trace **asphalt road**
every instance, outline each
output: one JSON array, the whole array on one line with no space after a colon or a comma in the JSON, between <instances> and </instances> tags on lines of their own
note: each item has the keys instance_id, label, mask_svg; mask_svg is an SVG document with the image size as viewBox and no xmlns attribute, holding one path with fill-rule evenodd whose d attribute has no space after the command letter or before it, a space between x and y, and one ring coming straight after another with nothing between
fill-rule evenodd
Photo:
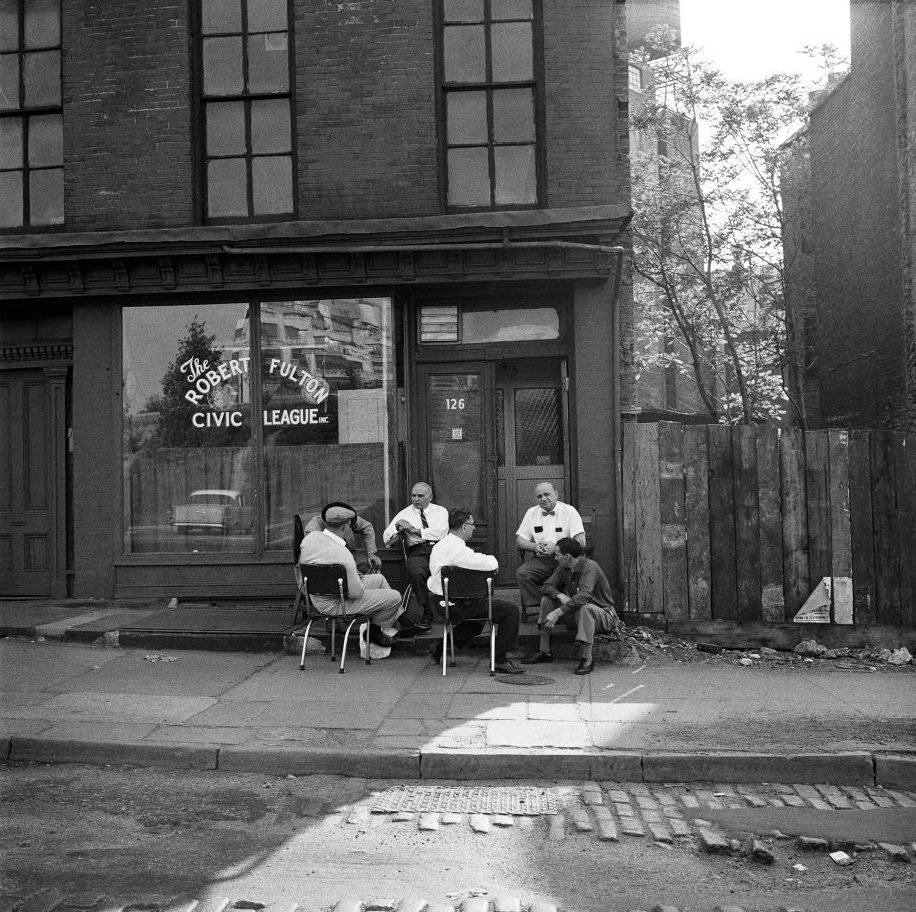
<instances>
[{"instance_id":1,"label":"asphalt road","mask_svg":"<svg viewBox=\"0 0 916 912\"><path fill-rule=\"evenodd\" d=\"M389 787L412 783L325 777L296 778L61 765L14 764L0 767L0 796L2 800L0 908L14 912L43 890L61 898L60 912L104 908L104 901L133 902L148 910L178 894L202 901L202 909L215 908L223 898L265 905L297 902L306 910L328 909L340 900L421 897L432 903L455 905L470 897L518 897L523 905L540 900L564 910L619 912L667 904L698 912L721 904L769 912L783 906L817 912L887 911L916 909L916 864L896 862L881 848L853 853L854 864L840 868L822 852L801 852L793 839L767 839L775 863L761 864L744 855L709 854L700 846L690 814L682 815L691 831L666 843L620 833L618 841L601 841L594 827L579 832L584 783L538 783L556 797L565 825L561 833L553 816L513 817L510 826L492 825L488 833L474 832L468 815L430 831L420 830L418 814L399 821L394 814L372 814L378 795ZM845 840L916 837L916 808L818 811L818 826ZM806 829L804 813L792 808L702 808L700 812L727 836ZM640 814L661 790L640 794L641 786L604 783L604 800L611 806L623 793ZM535 783L473 783L474 787L527 787ZM715 787L694 784L688 792L702 796ZM754 787L765 800L777 793L767 787ZM669 793L679 800L686 787L671 785ZM799 862L808 869L801 874L792 869Z\"/></svg>"}]
</instances>

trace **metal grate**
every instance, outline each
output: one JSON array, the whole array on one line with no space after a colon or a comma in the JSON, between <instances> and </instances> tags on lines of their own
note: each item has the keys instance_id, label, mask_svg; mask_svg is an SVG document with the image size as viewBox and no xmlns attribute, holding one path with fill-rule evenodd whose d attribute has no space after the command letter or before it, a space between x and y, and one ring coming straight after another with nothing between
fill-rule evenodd
<instances>
[{"instance_id":1,"label":"metal grate","mask_svg":"<svg viewBox=\"0 0 916 912\"><path fill-rule=\"evenodd\" d=\"M373 813L395 813L400 811L425 812L502 814L528 816L557 813L557 799L553 793L545 789L518 787L459 787L403 786L390 788L380 795L373 809Z\"/></svg>"},{"instance_id":2,"label":"metal grate","mask_svg":"<svg viewBox=\"0 0 916 912\"><path fill-rule=\"evenodd\" d=\"M554 679L546 676L529 674L520 675L497 675L495 679L503 683L524 686L528 686L545 685L554 683Z\"/></svg>"}]
</instances>

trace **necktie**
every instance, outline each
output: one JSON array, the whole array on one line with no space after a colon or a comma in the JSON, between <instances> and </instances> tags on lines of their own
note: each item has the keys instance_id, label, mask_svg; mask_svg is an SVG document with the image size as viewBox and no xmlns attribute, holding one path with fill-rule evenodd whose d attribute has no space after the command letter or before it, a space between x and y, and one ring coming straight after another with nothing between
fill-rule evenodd
<instances>
[{"instance_id":1,"label":"necktie","mask_svg":"<svg viewBox=\"0 0 916 912\"><path fill-rule=\"evenodd\" d=\"M423 509L420 509L419 511L421 523L421 528L430 528L427 520Z\"/></svg>"},{"instance_id":2,"label":"necktie","mask_svg":"<svg viewBox=\"0 0 916 912\"><path fill-rule=\"evenodd\" d=\"M551 516L556 516L555 511L545 512L542 511L542 516L545 518Z\"/></svg>"}]
</instances>

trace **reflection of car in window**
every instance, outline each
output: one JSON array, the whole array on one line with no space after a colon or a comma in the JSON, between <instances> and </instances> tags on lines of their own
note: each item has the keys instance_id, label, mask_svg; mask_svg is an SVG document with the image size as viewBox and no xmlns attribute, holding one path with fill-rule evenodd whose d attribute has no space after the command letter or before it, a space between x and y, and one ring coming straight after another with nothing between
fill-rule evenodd
<instances>
[{"instance_id":1,"label":"reflection of car in window","mask_svg":"<svg viewBox=\"0 0 916 912\"><path fill-rule=\"evenodd\" d=\"M247 532L251 527L252 513L241 492L236 490L216 489L202 489L190 493L187 503L173 505L171 525L173 532L187 534L193 530L215 532L223 534L231 532Z\"/></svg>"}]
</instances>

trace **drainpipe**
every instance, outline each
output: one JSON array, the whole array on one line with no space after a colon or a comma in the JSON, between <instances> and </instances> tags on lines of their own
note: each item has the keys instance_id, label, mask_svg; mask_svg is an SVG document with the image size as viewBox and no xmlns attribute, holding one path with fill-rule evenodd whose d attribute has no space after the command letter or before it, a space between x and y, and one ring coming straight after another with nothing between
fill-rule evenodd
<instances>
[{"instance_id":1,"label":"drainpipe","mask_svg":"<svg viewBox=\"0 0 916 912\"><path fill-rule=\"evenodd\" d=\"M555 248L563 249L584 250L617 254L618 264L622 259L623 247L564 241L514 241L506 240L501 242L433 243L405 244L328 244L277 246L248 246L222 245L222 252L234 255L265 254L352 253L417 252L480 249Z\"/></svg>"}]
</instances>

